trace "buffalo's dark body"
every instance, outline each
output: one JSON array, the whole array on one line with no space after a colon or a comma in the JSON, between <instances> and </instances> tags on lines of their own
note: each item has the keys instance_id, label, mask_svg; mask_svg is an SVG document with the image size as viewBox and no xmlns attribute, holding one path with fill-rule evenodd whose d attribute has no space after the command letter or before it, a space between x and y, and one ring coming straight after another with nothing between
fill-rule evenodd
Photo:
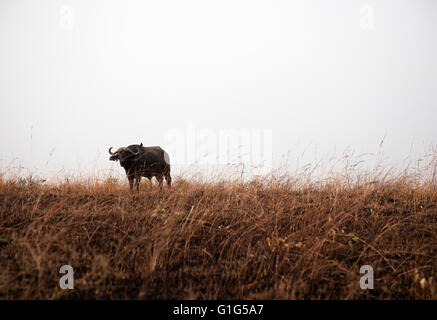
<instances>
[{"instance_id":1,"label":"buffalo's dark body","mask_svg":"<svg viewBox=\"0 0 437 320\"><path fill-rule=\"evenodd\" d=\"M110 160L115 161L120 161L120 165L124 168L129 181L130 189L133 190L133 185L135 181L136 189L139 190L139 185L142 177L147 177L150 181L154 176L158 181L161 187L164 177L169 187L171 186L170 163L168 154L159 146L145 147L141 144L135 144L124 148L120 148L113 154L110 147L109 152L111 155Z\"/></svg>"}]
</instances>

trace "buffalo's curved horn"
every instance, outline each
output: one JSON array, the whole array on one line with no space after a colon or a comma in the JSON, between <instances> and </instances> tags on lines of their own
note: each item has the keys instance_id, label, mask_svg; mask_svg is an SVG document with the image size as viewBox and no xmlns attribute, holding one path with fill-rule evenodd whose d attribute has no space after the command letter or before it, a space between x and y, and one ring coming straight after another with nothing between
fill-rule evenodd
<instances>
[{"instance_id":1,"label":"buffalo's curved horn","mask_svg":"<svg viewBox=\"0 0 437 320\"><path fill-rule=\"evenodd\" d=\"M117 154L117 150L115 153L111 152L111 149L114 147L110 147L109 150L108 149L110 155L112 155L112 156Z\"/></svg>"}]
</instances>

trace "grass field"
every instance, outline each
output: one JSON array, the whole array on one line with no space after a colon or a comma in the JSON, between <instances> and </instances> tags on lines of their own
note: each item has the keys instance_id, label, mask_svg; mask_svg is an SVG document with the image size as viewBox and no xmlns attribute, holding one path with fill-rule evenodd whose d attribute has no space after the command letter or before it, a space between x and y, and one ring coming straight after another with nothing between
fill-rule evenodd
<instances>
[{"instance_id":1,"label":"grass field","mask_svg":"<svg viewBox=\"0 0 437 320\"><path fill-rule=\"evenodd\" d=\"M202 182L176 177L171 188L162 188L143 182L139 194L131 195L125 180L107 179L99 182L71 181L47 183L23 179L1 178L0 186L0 299L11 299L268 299L437 299L437 288L434 279L437 269L437 185L434 178L420 183L405 174L389 179L378 177L372 181L350 181L345 177L317 183L306 181L297 182L290 177L214 182ZM74 290L63 290L59 288L60 267L67 264L74 268ZM359 285L361 276L359 270L362 265L373 266L375 279L373 290L362 290Z\"/></svg>"}]
</instances>

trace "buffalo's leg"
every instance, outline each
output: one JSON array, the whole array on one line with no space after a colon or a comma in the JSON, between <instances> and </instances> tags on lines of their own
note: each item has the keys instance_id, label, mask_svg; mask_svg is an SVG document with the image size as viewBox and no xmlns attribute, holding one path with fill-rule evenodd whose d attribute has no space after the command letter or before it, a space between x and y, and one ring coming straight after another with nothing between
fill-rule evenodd
<instances>
[{"instance_id":1,"label":"buffalo's leg","mask_svg":"<svg viewBox=\"0 0 437 320\"><path fill-rule=\"evenodd\" d=\"M132 176L128 176L130 191L133 191L134 179L134 177Z\"/></svg>"},{"instance_id":2,"label":"buffalo's leg","mask_svg":"<svg viewBox=\"0 0 437 320\"><path fill-rule=\"evenodd\" d=\"M170 174L168 173L165 177L167 184L170 188L171 185L171 180L172 182Z\"/></svg>"},{"instance_id":3,"label":"buffalo's leg","mask_svg":"<svg viewBox=\"0 0 437 320\"><path fill-rule=\"evenodd\" d=\"M139 188L141 179L141 176L137 177L136 176L135 184L137 191L138 192L139 192Z\"/></svg>"},{"instance_id":4,"label":"buffalo's leg","mask_svg":"<svg viewBox=\"0 0 437 320\"><path fill-rule=\"evenodd\" d=\"M159 175L155 177L157 178L159 184L159 188L162 189L163 183L163 176Z\"/></svg>"}]
</instances>

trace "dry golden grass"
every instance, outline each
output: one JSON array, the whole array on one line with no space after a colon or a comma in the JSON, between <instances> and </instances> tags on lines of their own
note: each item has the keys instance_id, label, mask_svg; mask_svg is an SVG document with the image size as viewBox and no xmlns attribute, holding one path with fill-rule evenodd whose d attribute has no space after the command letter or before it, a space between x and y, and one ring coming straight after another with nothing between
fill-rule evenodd
<instances>
[{"instance_id":1,"label":"dry golden grass","mask_svg":"<svg viewBox=\"0 0 437 320\"><path fill-rule=\"evenodd\" d=\"M253 179L245 182L197 182L178 177L170 189L142 183L140 194L130 195L126 181L107 180L102 182L66 182L53 184L2 178L0 184L0 298L7 299L90 299L103 298L120 299L287 299L437 299L436 284L432 279L437 270L437 188L435 182L416 183L405 175L389 180L381 179L368 183L350 182L346 179L319 184L307 182L299 183L290 178ZM74 290L61 290L59 286L59 267L65 264L72 265L75 273ZM359 286L361 265L371 265L375 272L375 290L362 290Z\"/></svg>"}]
</instances>

